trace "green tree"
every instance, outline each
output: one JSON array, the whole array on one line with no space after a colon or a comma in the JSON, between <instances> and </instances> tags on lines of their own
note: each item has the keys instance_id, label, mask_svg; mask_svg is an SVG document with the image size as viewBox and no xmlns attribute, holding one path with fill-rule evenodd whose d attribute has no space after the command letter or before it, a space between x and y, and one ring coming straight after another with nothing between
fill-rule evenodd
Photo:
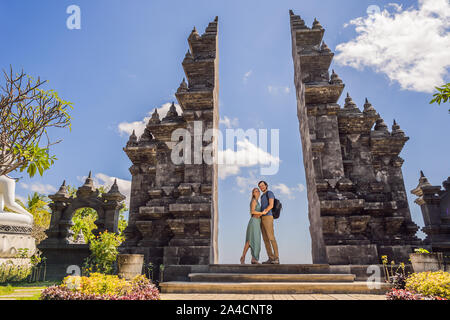
<instances>
[{"instance_id":1,"label":"green tree","mask_svg":"<svg viewBox=\"0 0 450 320\"><path fill-rule=\"evenodd\" d=\"M61 99L55 90L42 90L43 85L48 81L35 80L23 71L15 75L11 66L9 72L4 71L5 85L0 87L0 176L16 170L26 171L31 178L38 172L42 176L44 171L49 169L56 159L55 155L49 155L49 147L62 141L51 142L48 133L49 128L71 128L71 118L68 112L73 103ZM41 138L46 137L46 142L41 145Z\"/></svg>"},{"instance_id":2,"label":"green tree","mask_svg":"<svg viewBox=\"0 0 450 320\"><path fill-rule=\"evenodd\" d=\"M437 91L434 95L433 93L433 98L430 102L430 104L436 103L440 106L441 102L445 103L449 101L450 101L450 83L448 83L440 87L435 87L438 92ZM449 111L450 113L450 108Z\"/></svg>"},{"instance_id":3,"label":"green tree","mask_svg":"<svg viewBox=\"0 0 450 320\"><path fill-rule=\"evenodd\" d=\"M32 235L36 240L36 244L38 244L47 237L44 230L47 230L50 224L51 216L51 211L48 205L51 201L47 196L35 192L31 195L28 195L26 203L23 203L20 199L16 199L16 202L24 208L33 215L34 220L33 222ZM12 211L5 207L5 211L11 212Z\"/></svg>"}]
</instances>

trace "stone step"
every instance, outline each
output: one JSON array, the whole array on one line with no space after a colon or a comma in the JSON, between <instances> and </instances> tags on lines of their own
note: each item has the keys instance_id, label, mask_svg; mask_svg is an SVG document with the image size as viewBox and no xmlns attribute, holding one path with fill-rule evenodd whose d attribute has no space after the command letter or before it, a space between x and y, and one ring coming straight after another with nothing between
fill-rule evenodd
<instances>
[{"instance_id":1,"label":"stone step","mask_svg":"<svg viewBox=\"0 0 450 320\"><path fill-rule=\"evenodd\" d=\"M281 264L277 265L267 264L259 264L255 265L249 264L210 264L209 267L209 273L232 273L265 274L317 274L330 273L330 266L326 264ZM341 273L339 272L331 272L334 273Z\"/></svg>"},{"instance_id":2,"label":"stone step","mask_svg":"<svg viewBox=\"0 0 450 320\"><path fill-rule=\"evenodd\" d=\"M189 276L191 282L353 282L355 279L355 275L351 274L259 274L237 273L191 273Z\"/></svg>"},{"instance_id":3,"label":"stone step","mask_svg":"<svg viewBox=\"0 0 450 320\"><path fill-rule=\"evenodd\" d=\"M262 282L240 283L198 282L179 282L175 281L168 282L160 283L161 293L206 293L221 294L225 293L244 294L288 294L317 293L322 293L326 294L330 293L363 294L383 294L388 290L389 286L385 283L369 283L379 288L369 289L367 282L363 281L359 282Z\"/></svg>"}]
</instances>

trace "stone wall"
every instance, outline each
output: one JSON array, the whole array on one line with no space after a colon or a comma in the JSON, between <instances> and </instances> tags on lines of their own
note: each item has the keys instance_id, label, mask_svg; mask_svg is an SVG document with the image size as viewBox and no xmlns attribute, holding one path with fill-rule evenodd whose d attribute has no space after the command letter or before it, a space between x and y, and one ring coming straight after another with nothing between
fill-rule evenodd
<instances>
[{"instance_id":1,"label":"stone wall","mask_svg":"<svg viewBox=\"0 0 450 320\"><path fill-rule=\"evenodd\" d=\"M314 21L312 28L307 27L301 18L290 10L290 18L292 38L292 50L295 72L295 84L297 92L297 111L299 120L304 164L307 182L308 202L313 263L346 264L379 264L379 257L386 254L396 261L408 262L408 256L414 246L419 246L421 242L415 235L418 228L411 220L401 168L403 161L399 154L408 138L395 121L391 132L373 106L366 100L362 112L357 106L348 93L343 108L337 102L344 88L344 83L334 71L330 75L329 68L334 55L323 40L324 29L318 21Z\"/></svg>"}]
</instances>

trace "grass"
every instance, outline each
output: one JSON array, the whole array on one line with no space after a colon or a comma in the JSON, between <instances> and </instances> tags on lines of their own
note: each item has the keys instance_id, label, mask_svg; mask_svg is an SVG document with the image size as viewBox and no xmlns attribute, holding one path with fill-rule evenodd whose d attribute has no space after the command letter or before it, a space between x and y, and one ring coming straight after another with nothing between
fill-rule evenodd
<instances>
[{"instance_id":1,"label":"grass","mask_svg":"<svg viewBox=\"0 0 450 320\"><path fill-rule=\"evenodd\" d=\"M7 295L13 293L14 291L13 287L10 285L6 285L8 286L0 286L0 296L5 295Z\"/></svg>"},{"instance_id":2,"label":"grass","mask_svg":"<svg viewBox=\"0 0 450 320\"><path fill-rule=\"evenodd\" d=\"M20 282L8 284L4 284L0 285L0 296L4 296L12 294L17 292L16 290L24 289L27 290L39 289L43 289L52 285L59 284L59 282L51 281L42 281L40 282L35 282L31 283L27 282ZM32 296L26 297L10 297L16 300L39 300L40 296L40 292L35 292Z\"/></svg>"}]
</instances>

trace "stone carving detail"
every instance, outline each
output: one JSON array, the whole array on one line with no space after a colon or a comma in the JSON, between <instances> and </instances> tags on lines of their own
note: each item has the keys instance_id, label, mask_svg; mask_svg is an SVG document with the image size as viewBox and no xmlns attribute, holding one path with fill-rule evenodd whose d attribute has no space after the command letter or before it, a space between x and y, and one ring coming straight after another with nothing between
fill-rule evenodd
<instances>
[{"instance_id":1,"label":"stone carving detail","mask_svg":"<svg viewBox=\"0 0 450 320\"><path fill-rule=\"evenodd\" d=\"M80 241L74 240L73 233L70 229L73 225L72 217L79 208L91 208L97 211L98 218L95 222L97 228L92 231L96 234L107 230L110 232L117 232L120 204L126 198L119 191L116 179L108 192L100 196L98 190L94 186L90 171L84 184L77 189L76 197L70 197L67 191L65 180L58 191L53 195L48 196L53 202L49 205L52 211L50 226L46 233L48 238L41 242L40 247L44 248L50 244L67 244L80 243Z\"/></svg>"},{"instance_id":2,"label":"stone carving detail","mask_svg":"<svg viewBox=\"0 0 450 320\"><path fill-rule=\"evenodd\" d=\"M171 279L170 266L205 265L218 262L217 229L218 202L217 189L217 165L202 164L174 164L171 159L171 153L174 144L171 140L172 132L180 128L186 129L191 133L192 146L194 142L194 121L201 124L203 134L207 128L218 128L219 117L218 110L218 65L217 38L218 18L208 25L204 34L200 35L194 27L188 38L189 48L182 63L186 76L182 81L176 93L176 97L182 110L182 114L177 113L174 103L165 117L161 121L156 110L146 126L147 140L142 136L139 140L132 134L124 150L133 164L130 168L132 177L129 224L125 231L126 240L119 250L124 253L139 253L144 254L146 262L151 262L156 266L163 264L167 267L163 277L167 280ZM213 145L213 156L217 155L217 147Z\"/></svg>"},{"instance_id":3,"label":"stone carving detail","mask_svg":"<svg viewBox=\"0 0 450 320\"><path fill-rule=\"evenodd\" d=\"M415 235L418 228L411 220L401 168L403 160L398 156L408 138L395 120L390 133L386 124L367 99L362 112L348 93L343 108L337 104L345 85L333 69L329 80L328 71L334 55L323 41L324 29L316 19L311 29L307 27L301 17L290 11L290 16L292 39L292 52L295 70L295 83L298 97L297 106L308 192L308 205L312 246L313 263L346 264L365 264L380 263L379 256L386 254L396 261L408 262L408 254L416 246L420 246L421 242Z\"/></svg>"},{"instance_id":4,"label":"stone carving detail","mask_svg":"<svg viewBox=\"0 0 450 320\"><path fill-rule=\"evenodd\" d=\"M436 252L445 252L446 254L450 254L450 176L443 183L444 190L439 186L432 186L421 170L420 174L419 185L410 192L418 197L415 201L421 208L422 213L425 225L421 230L428 235L427 236L424 242L431 247L432 250Z\"/></svg>"},{"instance_id":5,"label":"stone carving detail","mask_svg":"<svg viewBox=\"0 0 450 320\"><path fill-rule=\"evenodd\" d=\"M5 225L0 225L0 233L22 234L31 234L32 230L32 227L23 226Z\"/></svg>"}]
</instances>

